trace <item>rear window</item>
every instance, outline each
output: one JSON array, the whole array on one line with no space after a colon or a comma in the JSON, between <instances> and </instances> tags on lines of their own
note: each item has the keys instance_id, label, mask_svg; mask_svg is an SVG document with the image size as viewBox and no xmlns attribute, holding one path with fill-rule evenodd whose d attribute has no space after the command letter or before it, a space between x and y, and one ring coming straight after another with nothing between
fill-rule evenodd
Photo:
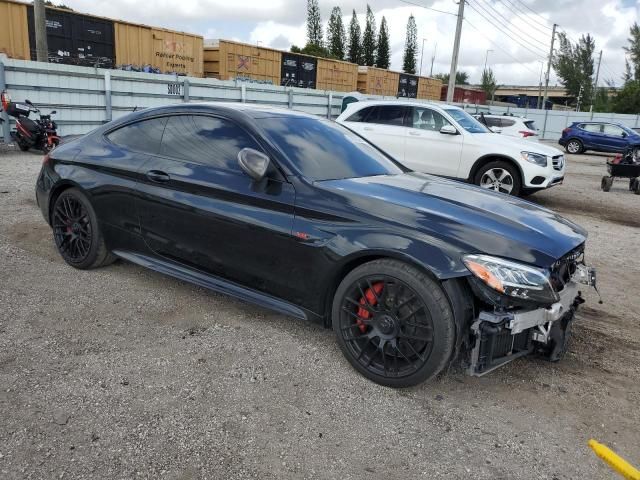
<instances>
[{"instance_id":1,"label":"rear window","mask_svg":"<svg viewBox=\"0 0 640 480\"><path fill-rule=\"evenodd\" d=\"M526 127L527 128L531 130L537 131L538 130L536 125L535 122L536 121L525 121L524 123Z\"/></svg>"}]
</instances>

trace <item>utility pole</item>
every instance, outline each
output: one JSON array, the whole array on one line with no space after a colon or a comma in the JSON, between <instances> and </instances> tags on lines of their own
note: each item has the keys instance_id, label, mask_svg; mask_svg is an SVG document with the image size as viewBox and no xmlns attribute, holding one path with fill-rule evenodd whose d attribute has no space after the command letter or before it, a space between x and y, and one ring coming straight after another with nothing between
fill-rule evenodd
<instances>
[{"instance_id":1,"label":"utility pole","mask_svg":"<svg viewBox=\"0 0 640 480\"><path fill-rule=\"evenodd\" d=\"M420 60L419 76L421 76L423 60L424 51L424 47L425 41L428 39L424 38L422 40L422 48Z\"/></svg>"},{"instance_id":2,"label":"utility pole","mask_svg":"<svg viewBox=\"0 0 640 480\"><path fill-rule=\"evenodd\" d=\"M431 60L430 77L434 76L433 75L433 68L436 55L437 46L437 42L434 47L434 50L433 55Z\"/></svg>"},{"instance_id":3,"label":"utility pole","mask_svg":"<svg viewBox=\"0 0 640 480\"><path fill-rule=\"evenodd\" d=\"M603 54L603 53L602 49L599 54L599 56L596 73L594 85L594 93L595 95L595 90L597 90L598 85L600 68Z\"/></svg>"},{"instance_id":4,"label":"utility pole","mask_svg":"<svg viewBox=\"0 0 640 480\"><path fill-rule=\"evenodd\" d=\"M542 65L541 66L539 81L539 86L537 102L537 109L541 108L542 88L542 76L544 64L543 62L538 62Z\"/></svg>"},{"instance_id":5,"label":"utility pole","mask_svg":"<svg viewBox=\"0 0 640 480\"><path fill-rule=\"evenodd\" d=\"M556 29L558 25L554 23L553 25L550 51L548 61L544 92L542 108L546 109L546 102L548 98L548 88L550 73L551 65L553 57L555 39L556 33Z\"/></svg>"},{"instance_id":6,"label":"utility pole","mask_svg":"<svg viewBox=\"0 0 640 480\"><path fill-rule=\"evenodd\" d=\"M46 18L44 0L34 0L34 22L36 46L36 60L40 62L48 62L48 48L47 41Z\"/></svg>"},{"instance_id":7,"label":"utility pole","mask_svg":"<svg viewBox=\"0 0 640 480\"><path fill-rule=\"evenodd\" d=\"M582 98L584 87L582 84L580 87L579 94L577 100L576 108L576 112L580 112L580 110Z\"/></svg>"},{"instance_id":8,"label":"utility pole","mask_svg":"<svg viewBox=\"0 0 640 480\"><path fill-rule=\"evenodd\" d=\"M462 29L462 24L464 16L464 10L465 0L459 0L459 7L457 17L457 21L455 38L451 64L449 81L448 85L446 101L450 104L453 100L455 87L460 44Z\"/></svg>"},{"instance_id":9,"label":"utility pole","mask_svg":"<svg viewBox=\"0 0 640 480\"><path fill-rule=\"evenodd\" d=\"M487 66L488 56L489 52L493 52L493 50L491 49L489 49L486 51L485 60L483 73L484 72L487 70Z\"/></svg>"}]
</instances>

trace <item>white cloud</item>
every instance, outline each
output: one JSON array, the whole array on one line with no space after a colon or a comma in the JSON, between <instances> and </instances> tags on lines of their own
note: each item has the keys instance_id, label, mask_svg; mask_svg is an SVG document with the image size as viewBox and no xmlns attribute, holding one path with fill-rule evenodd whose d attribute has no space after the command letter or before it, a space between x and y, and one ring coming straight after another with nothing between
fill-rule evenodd
<instances>
[{"instance_id":1,"label":"white cloud","mask_svg":"<svg viewBox=\"0 0 640 480\"><path fill-rule=\"evenodd\" d=\"M624 70L624 54L621 47L626 44L629 26L635 21L640 21L639 2L630 0L493 0L479 0L467 5L458 67L470 73L472 82L479 80L487 49L491 49L489 63L496 73L499 84L538 84L541 61L547 60L551 22L558 23L574 40L587 31L595 37L597 50L604 49L601 79L614 77L618 81ZM305 41L306 0L244 0L237 2L226 0L169 0L142 2L135 0L111 0L107 3L84 0L65 0L66 4L79 11L202 34L206 38L221 37L284 48L292 44L303 45ZM392 68L400 70L408 16L413 13L417 21L419 50L423 49L421 39L426 38L422 73L428 72L436 42L437 50L433 73L449 72L456 17L408 4L401 0L319 0L322 17L326 21L333 5L341 6L347 28L353 8L357 10L363 29L366 4L370 4L375 13L378 28L383 14L387 19L391 32ZM450 0L408 0L434 9L456 13L456 4ZM506 34L518 39L518 43ZM552 84L556 81L552 73Z\"/></svg>"}]
</instances>

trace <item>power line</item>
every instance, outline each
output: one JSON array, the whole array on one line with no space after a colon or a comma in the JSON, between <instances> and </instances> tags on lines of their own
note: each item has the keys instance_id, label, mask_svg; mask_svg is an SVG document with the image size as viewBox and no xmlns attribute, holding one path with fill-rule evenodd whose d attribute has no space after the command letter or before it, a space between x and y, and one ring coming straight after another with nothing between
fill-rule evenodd
<instances>
[{"instance_id":1,"label":"power line","mask_svg":"<svg viewBox=\"0 0 640 480\"><path fill-rule=\"evenodd\" d=\"M506 50L505 50L482 32L483 31L476 27L465 17L464 21L486 39L495 47L503 53L517 62L525 68L536 75L539 73L535 71L522 62L522 60L516 57L511 54Z\"/></svg>"},{"instance_id":2,"label":"power line","mask_svg":"<svg viewBox=\"0 0 640 480\"><path fill-rule=\"evenodd\" d=\"M430 7L417 3L407 0L399 0L403 3L419 7L437 12L454 16L458 15L455 13L441 10Z\"/></svg>"},{"instance_id":3,"label":"power line","mask_svg":"<svg viewBox=\"0 0 640 480\"><path fill-rule=\"evenodd\" d=\"M542 22L541 22L535 19L536 18L531 18L531 20L535 22L539 25L550 31L553 29L547 25L548 20L544 19L545 18L538 14L534 14L546 21ZM514 1L510 0L506 0L513 8L526 15L531 15L531 14L527 12L516 4ZM545 32L546 35L549 32ZM505 0L500 0L504 2Z\"/></svg>"},{"instance_id":4,"label":"power line","mask_svg":"<svg viewBox=\"0 0 640 480\"><path fill-rule=\"evenodd\" d=\"M495 20L505 27L511 31L511 33L526 41L527 40L519 36L519 34L514 31L510 22L510 20L503 15L489 3L485 0L483 0L485 6L489 8L491 11L486 10L484 6L476 1L477 5L490 15L492 15ZM540 41L532 36L530 36L529 39L536 42L541 45L546 49L547 49L549 45ZM496 17L496 15L504 20L504 22Z\"/></svg>"},{"instance_id":5,"label":"power line","mask_svg":"<svg viewBox=\"0 0 640 480\"><path fill-rule=\"evenodd\" d=\"M532 13L540 18L542 18L545 22L546 24L547 20L544 17L535 11L526 4L520 0L514 0L517 2L522 5L528 10Z\"/></svg>"},{"instance_id":6,"label":"power line","mask_svg":"<svg viewBox=\"0 0 640 480\"><path fill-rule=\"evenodd\" d=\"M503 34L508 37L519 45L523 48L536 55L536 58L540 58L545 59L544 54L541 53L541 50L537 51L532 50L531 48L519 40L510 35L509 33L502 31ZM502 30L500 26L493 23L493 21L488 18L481 12L472 5L474 4L469 4L469 6L485 20L489 23L494 27L500 31Z\"/></svg>"},{"instance_id":7,"label":"power line","mask_svg":"<svg viewBox=\"0 0 640 480\"><path fill-rule=\"evenodd\" d=\"M553 29L537 21L533 18L529 18L535 23L529 24L532 28L536 29L536 31L548 37L550 31ZM511 7L512 9L517 10L522 14L529 16L530 14L521 9L515 4L510 0L500 0L507 8ZM547 30L544 30L541 29L536 25L540 25Z\"/></svg>"}]
</instances>

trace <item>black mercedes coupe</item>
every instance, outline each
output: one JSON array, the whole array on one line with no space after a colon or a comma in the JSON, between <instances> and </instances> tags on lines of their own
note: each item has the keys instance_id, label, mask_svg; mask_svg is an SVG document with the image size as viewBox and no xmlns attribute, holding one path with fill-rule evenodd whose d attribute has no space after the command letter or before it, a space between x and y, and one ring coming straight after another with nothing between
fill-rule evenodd
<instances>
[{"instance_id":1,"label":"black mercedes coupe","mask_svg":"<svg viewBox=\"0 0 640 480\"><path fill-rule=\"evenodd\" d=\"M481 375L519 356L535 353L555 361L563 355L575 309L582 301L579 284L595 285L595 273L584 264L585 232L575 224L529 202L457 182L413 172L348 129L333 122L295 111L244 104L185 104L142 110L107 124L82 137L57 148L45 158L36 186L37 200L63 260L77 269L103 267L118 258L302 319L313 320L335 331L340 348L354 368L371 380L391 387L405 387L430 379L454 360L460 360L472 375Z\"/></svg>"}]
</instances>

